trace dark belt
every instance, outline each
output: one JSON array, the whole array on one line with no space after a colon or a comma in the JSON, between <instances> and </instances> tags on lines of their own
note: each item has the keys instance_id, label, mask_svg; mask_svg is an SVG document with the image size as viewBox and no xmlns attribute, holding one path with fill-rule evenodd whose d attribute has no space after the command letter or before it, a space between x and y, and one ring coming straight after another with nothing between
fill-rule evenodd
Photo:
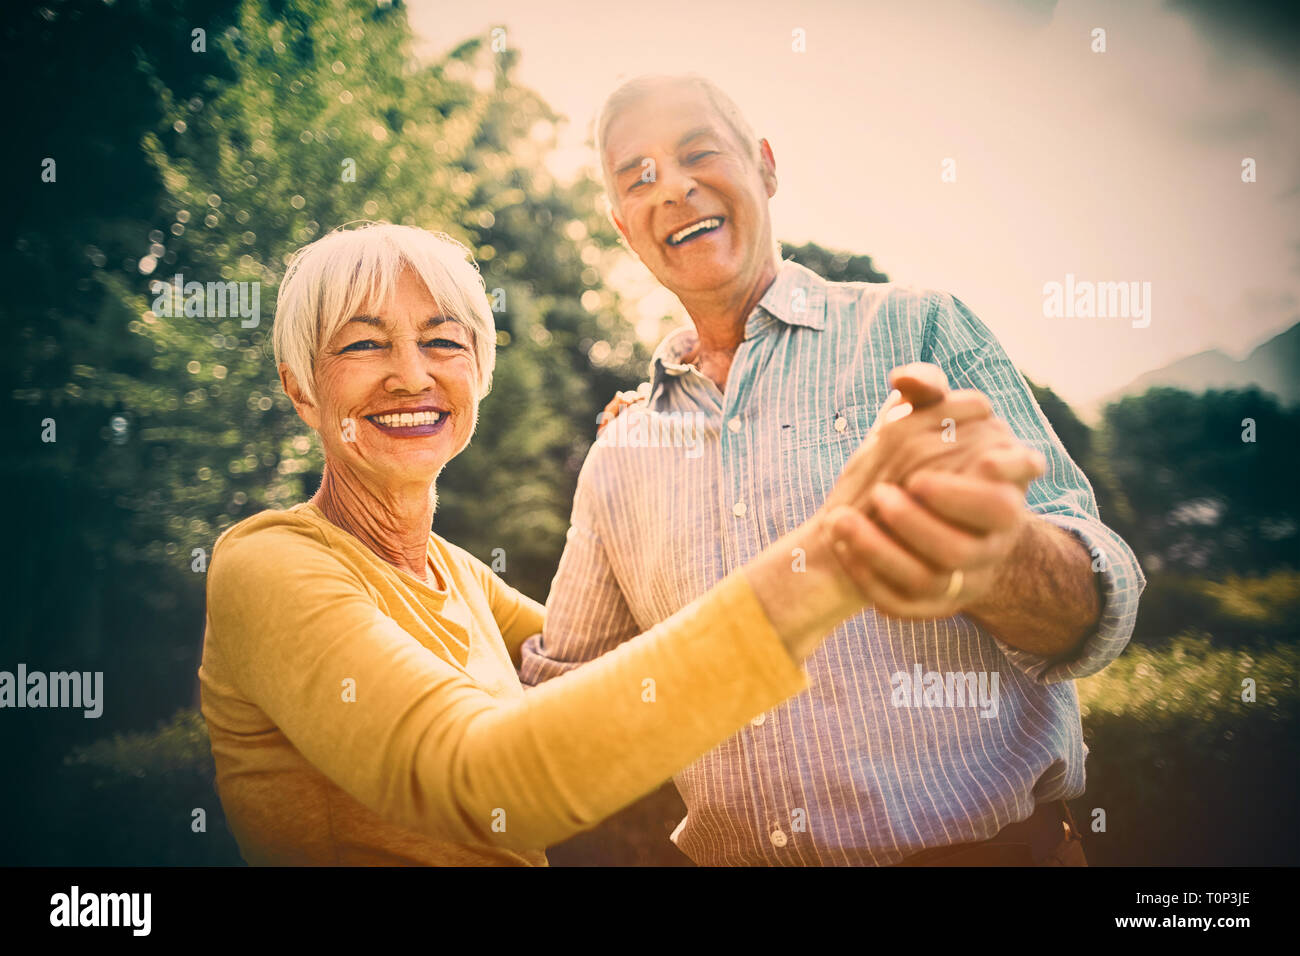
<instances>
[{"instance_id":1,"label":"dark belt","mask_svg":"<svg viewBox=\"0 0 1300 956\"><path fill-rule=\"evenodd\" d=\"M927 849L905 858L897 866L958 866L1015 865L1036 866L1045 861L1060 844L1069 839L1082 839L1064 800L1038 805L1029 818L1007 825L995 836L987 840Z\"/></svg>"}]
</instances>

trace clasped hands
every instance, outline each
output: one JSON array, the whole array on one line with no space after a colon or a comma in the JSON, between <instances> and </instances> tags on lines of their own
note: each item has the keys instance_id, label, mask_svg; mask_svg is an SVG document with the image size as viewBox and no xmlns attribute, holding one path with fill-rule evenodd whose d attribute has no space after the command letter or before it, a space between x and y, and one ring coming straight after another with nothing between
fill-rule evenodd
<instances>
[{"instance_id":1,"label":"clasped hands","mask_svg":"<svg viewBox=\"0 0 1300 956\"><path fill-rule=\"evenodd\" d=\"M860 595L878 612L894 617L928 619L949 617L964 610L975 614L996 597L1031 517L1024 498L1030 483L1044 473L1044 456L1018 441L1007 424L994 416L988 398L977 390L950 390L942 369L928 362L895 367L890 376L891 392L861 446L852 454L826 501L810 521ZM601 414L602 425L628 406L648 399L648 384L638 391L619 392Z\"/></svg>"},{"instance_id":2,"label":"clasped hands","mask_svg":"<svg viewBox=\"0 0 1300 956\"><path fill-rule=\"evenodd\" d=\"M816 518L844 572L878 612L900 618L942 618L992 602L1032 517L1024 501L1029 484L1044 473L1044 456L1019 442L1004 421L994 417L988 399L976 390L950 390L942 370L929 363L916 363L894 369L890 377L892 391L862 445L853 453Z\"/></svg>"}]
</instances>

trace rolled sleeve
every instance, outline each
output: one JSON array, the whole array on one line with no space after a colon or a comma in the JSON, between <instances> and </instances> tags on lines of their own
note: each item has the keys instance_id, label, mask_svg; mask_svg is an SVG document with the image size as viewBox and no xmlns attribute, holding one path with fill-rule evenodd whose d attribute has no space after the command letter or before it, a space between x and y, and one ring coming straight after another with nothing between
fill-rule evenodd
<instances>
[{"instance_id":1,"label":"rolled sleeve","mask_svg":"<svg viewBox=\"0 0 1300 956\"><path fill-rule=\"evenodd\" d=\"M1043 519L1075 535L1092 557L1092 569L1099 577L1102 606L1096 627L1077 650L1065 657L1051 657L1033 653L1009 645L994 636L995 641L1008 660L1036 681L1046 684L1085 677L1100 671L1120 654L1130 639L1136 618L1139 596L1145 584L1145 578L1131 549L1118 535L1101 523L1059 513L1042 515Z\"/></svg>"},{"instance_id":2,"label":"rolled sleeve","mask_svg":"<svg viewBox=\"0 0 1300 956\"><path fill-rule=\"evenodd\" d=\"M1048 656L1019 649L989 634L1010 662L1036 681L1046 684L1088 676L1101 670L1122 651L1130 639L1145 578L1130 547L1100 520L1092 487L1084 473L1070 457L1033 396L1029 386L988 328L959 300L945 293L935 293L927 319L925 360L942 366L953 388L974 388L988 395L995 415L1003 419L1021 441L1043 453L1046 462L1045 475L1031 484L1026 498L1029 509L1045 520L1074 535L1092 557L1093 572L1100 576L1101 609L1097 625L1078 648L1066 656Z\"/></svg>"}]
</instances>

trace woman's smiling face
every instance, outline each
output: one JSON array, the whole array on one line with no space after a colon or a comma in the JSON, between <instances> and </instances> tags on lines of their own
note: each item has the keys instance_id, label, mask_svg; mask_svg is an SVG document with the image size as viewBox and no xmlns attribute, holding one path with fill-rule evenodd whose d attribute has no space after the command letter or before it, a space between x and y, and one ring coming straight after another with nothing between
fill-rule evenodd
<instances>
[{"instance_id":1,"label":"woman's smiling face","mask_svg":"<svg viewBox=\"0 0 1300 956\"><path fill-rule=\"evenodd\" d=\"M391 299L383 304L370 303L342 326L320 350L315 365L316 406L295 402L302 416L321 436L327 458L334 467L344 466L373 487L423 482L432 485L445 464L466 447L476 427L478 384L471 332L463 323L445 314L414 271L408 268L399 273Z\"/></svg>"}]
</instances>

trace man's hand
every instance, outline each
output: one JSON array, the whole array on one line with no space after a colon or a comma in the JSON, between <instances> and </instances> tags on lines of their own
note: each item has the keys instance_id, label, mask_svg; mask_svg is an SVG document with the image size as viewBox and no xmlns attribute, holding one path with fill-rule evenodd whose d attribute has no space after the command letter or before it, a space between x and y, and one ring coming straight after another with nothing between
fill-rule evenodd
<instances>
[{"instance_id":1,"label":"man's hand","mask_svg":"<svg viewBox=\"0 0 1300 956\"><path fill-rule=\"evenodd\" d=\"M825 530L836 542L835 552L849 575L880 613L907 618L944 618L982 600L1004 581L1008 564L1031 519L1024 497L1030 483L1044 471L1043 456L1019 443L1004 422L994 418L986 396L971 390L951 392L939 367L919 362L893 370L890 379L893 390L861 448L854 453L823 508Z\"/></svg>"},{"instance_id":2,"label":"man's hand","mask_svg":"<svg viewBox=\"0 0 1300 956\"><path fill-rule=\"evenodd\" d=\"M837 506L827 513L826 526L845 571L878 611L898 618L946 618L985 598L1005 580L1007 565L1032 517L1025 505L1024 490L1041 472L1041 466L1013 450L994 448L975 462L969 474L923 469L899 484L877 483L868 494L874 520L853 507Z\"/></svg>"}]
</instances>

